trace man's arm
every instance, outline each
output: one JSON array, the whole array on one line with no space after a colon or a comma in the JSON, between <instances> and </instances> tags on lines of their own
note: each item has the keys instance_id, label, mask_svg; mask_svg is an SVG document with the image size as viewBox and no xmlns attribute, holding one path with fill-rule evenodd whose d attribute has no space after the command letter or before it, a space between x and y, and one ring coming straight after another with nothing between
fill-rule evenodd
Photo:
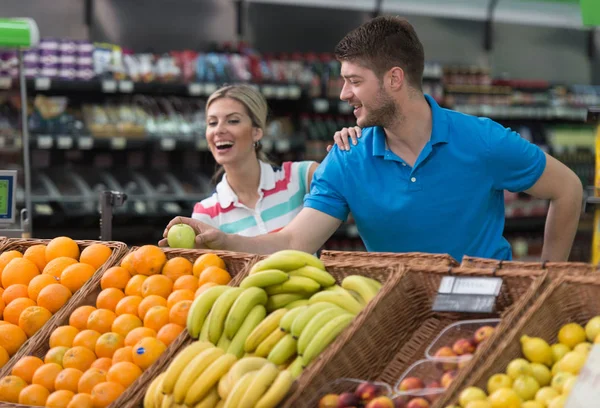
<instances>
[{"instance_id":1,"label":"man's arm","mask_svg":"<svg viewBox=\"0 0 600 408\"><path fill-rule=\"evenodd\" d=\"M546 222L542 255L542 261L568 261L569 256L576 232L578 227L582 203L583 189L581 181L575 173L559 161L546 154L546 168L536 183L525 192L536 198L551 200Z\"/></svg>"}]
</instances>

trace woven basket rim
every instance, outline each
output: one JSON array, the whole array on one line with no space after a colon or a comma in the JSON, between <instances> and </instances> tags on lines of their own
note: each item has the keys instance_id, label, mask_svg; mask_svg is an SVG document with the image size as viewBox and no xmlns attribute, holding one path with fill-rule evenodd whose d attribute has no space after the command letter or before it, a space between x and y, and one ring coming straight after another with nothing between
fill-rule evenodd
<instances>
[{"instance_id":1,"label":"woven basket rim","mask_svg":"<svg viewBox=\"0 0 600 408\"><path fill-rule=\"evenodd\" d=\"M446 253L437 253L415 252L377 252L355 251L324 250L322 250L320 258L346 257L364 257L375 258L377 257L395 259L408 259L417 258L450 260L458 265L458 261L450 255Z\"/></svg>"}]
</instances>

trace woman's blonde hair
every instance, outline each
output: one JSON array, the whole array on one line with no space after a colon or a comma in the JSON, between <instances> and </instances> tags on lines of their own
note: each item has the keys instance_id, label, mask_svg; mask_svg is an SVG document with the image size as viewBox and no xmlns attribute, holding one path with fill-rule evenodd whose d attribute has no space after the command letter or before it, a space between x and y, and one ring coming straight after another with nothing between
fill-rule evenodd
<instances>
[{"instance_id":1,"label":"woman's blonde hair","mask_svg":"<svg viewBox=\"0 0 600 408\"><path fill-rule=\"evenodd\" d=\"M226 98L231 98L241 103L245 108L252 122L253 127L260 128L264 135L266 128L268 111L268 105L263 95L256 89L250 85L242 84L228 85L222 87L211 94L206 103L206 112L213 102L219 99ZM270 160L262 150L262 145L260 141L255 143L255 149L258 160L271 164ZM213 178L213 182L218 182L224 172L223 166L219 166Z\"/></svg>"}]
</instances>

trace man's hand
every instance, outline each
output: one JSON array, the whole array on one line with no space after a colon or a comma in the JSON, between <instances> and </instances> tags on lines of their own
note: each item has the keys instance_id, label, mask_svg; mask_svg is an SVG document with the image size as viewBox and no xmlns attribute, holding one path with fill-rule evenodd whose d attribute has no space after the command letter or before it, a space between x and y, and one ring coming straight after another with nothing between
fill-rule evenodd
<instances>
[{"instance_id":1,"label":"man's hand","mask_svg":"<svg viewBox=\"0 0 600 408\"><path fill-rule=\"evenodd\" d=\"M163 234L163 239L159 241L158 245L160 246L167 247L168 245L166 237L170 228L177 224L186 224L193 228L196 234L195 243L195 247L199 249L225 249L226 235L225 233L207 224L191 218L178 216L171 220L167 226Z\"/></svg>"},{"instance_id":2,"label":"man's hand","mask_svg":"<svg viewBox=\"0 0 600 408\"><path fill-rule=\"evenodd\" d=\"M356 145L358 142L358 140L361 136L361 128L357 126L354 127L344 128L334 134L334 141L340 150L350 151L350 146L349 139L353 140L352 141L352 145ZM332 149L333 145L328 145L327 150L328 152Z\"/></svg>"}]
</instances>

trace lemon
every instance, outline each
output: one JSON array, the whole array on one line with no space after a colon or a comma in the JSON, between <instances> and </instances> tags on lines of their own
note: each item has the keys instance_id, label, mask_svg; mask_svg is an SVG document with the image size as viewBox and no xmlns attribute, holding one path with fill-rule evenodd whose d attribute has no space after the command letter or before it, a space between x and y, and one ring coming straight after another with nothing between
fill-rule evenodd
<instances>
[{"instance_id":1,"label":"lemon","mask_svg":"<svg viewBox=\"0 0 600 408\"><path fill-rule=\"evenodd\" d=\"M537 382L534 377L530 376L523 376L518 377L514 380L512 388L522 400L526 401L534 399L535 395L540 388L540 386Z\"/></svg>"},{"instance_id":2,"label":"lemon","mask_svg":"<svg viewBox=\"0 0 600 408\"><path fill-rule=\"evenodd\" d=\"M567 400L567 396L563 395L560 395L552 400L548 405L548 408L564 408L565 405Z\"/></svg>"},{"instance_id":3,"label":"lemon","mask_svg":"<svg viewBox=\"0 0 600 408\"><path fill-rule=\"evenodd\" d=\"M560 368L560 362L557 362L552 366L551 373L553 377L558 374L558 373L562 371Z\"/></svg>"},{"instance_id":4,"label":"lemon","mask_svg":"<svg viewBox=\"0 0 600 408\"><path fill-rule=\"evenodd\" d=\"M565 325L559 330L558 337L559 342L566 345L572 349L578 344L586 341L587 337L584 328L580 325L576 323L570 323Z\"/></svg>"},{"instance_id":5,"label":"lemon","mask_svg":"<svg viewBox=\"0 0 600 408\"><path fill-rule=\"evenodd\" d=\"M585 330L587 338L590 342L594 341L598 336L600 333L600 316L597 316L588 321L588 322L585 327Z\"/></svg>"},{"instance_id":6,"label":"lemon","mask_svg":"<svg viewBox=\"0 0 600 408\"><path fill-rule=\"evenodd\" d=\"M459 396L459 403L462 407L466 407L467 404L472 401L485 400L487 399L487 394L481 389L477 387L468 387L461 392Z\"/></svg>"},{"instance_id":7,"label":"lemon","mask_svg":"<svg viewBox=\"0 0 600 408\"><path fill-rule=\"evenodd\" d=\"M532 363L531 367L533 371L533 376L541 387L545 386L549 384L552 378L551 370L546 366L542 364L536 363Z\"/></svg>"},{"instance_id":8,"label":"lemon","mask_svg":"<svg viewBox=\"0 0 600 408\"><path fill-rule=\"evenodd\" d=\"M465 408L492 408L492 407L491 403L486 400L475 400L477 401L472 401L467 404Z\"/></svg>"},{"instance_id":9,"label":"lemon","mask_svg":"<svg viewBox=\"0 0 600 408\"><path fill-rule=\"evenodd\" d=\"M525 335L520 338L522 353L530 362L544 364L549 366L553 363L553 358L552 351L548 343L544 340L538 337L530 337Z\"/></svg>"},{"instance_id":10,"label":"lemon","mask_svg":"<svg viewBox=\"0 0 600 408\"><path fill-rule=\"evenodd\" d=\"M530 364L527 360L520 358L513 360L507 365L506 374L514 380L521 375L529 375L529 376L533 375L533 371Z\"/></svg>"},{"instance_id":11,"label":"lemon","mask_svg":"<svg viewBox=\"0 0 600 408\"><path fill-rule=\"evenodd\" d=\"M564 344L558 343L557 344L553 344L551 347L553 356L553 360L555 364L558 361L572 349Z\"/></svg>"},{"instance_id":12,"label":"lemon","mask_svg":"<svg viewBox=\"0 0 600 408\"><path fill-rule=\"evenodd\" d=\"M539 402L535 401L525 401L521 406L521 408L545 408L547 407L543 404Z\"/></svg>"},{"instance_id":13,"label":"lemon","mask_svg":"<svg viewBox=\"0 0 600 408\"><path fill-rule=\"evenodd\" d=\"M501 388L511 388L513 382L512 378L505 374L495 374L488 379L487 386L487 390L489 394L490 394Z\"/></svg>"},{"instance_id":14,"label":"lemon","mask_svg":"<svg viewBox=\"0 0 600 408\"><path fill-rule=\"evenodd\" d=\"M568 378L564 383L562 394L565 395L569 395L571 392L577 380L577 376L573 376L573 377Z\"/></svg>"},{"instance_id":15,"label":"lemon","mask_svg":"<svg viewBox=\"0 0 600 408\"><path fill-rule=\"evenodd\" d=\"M488 400L491 404L492 408L521 408L521 400L515 391L511 389L507 388L502 388L497 390L488 397Z\"/></svg>"},{"instance_id":16,"label":"lemon","mask_svg":"<svg viewBox=\"0 0 600 408\"><path fill-rule=\"evenodd\" d=\"M600 333L594 340L594 344L600 344Z\"/></svg>"},{"instance_id":17,"label":"lemon","mask_svg":"<svg viewBox=\"0 0 600 408\"><path fill-rule=\"evenodd\" d=\"M591 343L587 342L583 342L574 347L573 351L582 353L586 355L591 351L592 345Z\"/></svg>"},{"instance_id":18,"label":"lemon","mask_svg":"<svg viewBox=\"0 0 600 408\"><path fill-rule=\"evenodd\" d=\"M574 375L570 373L566 372L558 372L553 378L551 382L551 385L558 393L562 394L563 390L565 384L568 379L574 377Z\"/></svg>"},{"instance_id":19,"label":"lemon","mask_svg":"<svg viewBox=\"0 0 600 408\"><path fill-rule=\"evenodd\" d=\"M560 393L553 388L551 387L544 387L539 389L535 396L535 401L542 403L545 408L548 405L551 400L560 395Z\"/></svg>"},{"instance_id":20,"label":"lemon","mask_svg":"<svg viewBox=\"0 0 600 408\"><path fill-rule=\"evenodd\" d=\"M567 372L573 374L578 374L584 365L587 358L586 354L581 353L574 351L572 351L566 354L558 363L560 372Z\"/></svg>"}]
</instances>

